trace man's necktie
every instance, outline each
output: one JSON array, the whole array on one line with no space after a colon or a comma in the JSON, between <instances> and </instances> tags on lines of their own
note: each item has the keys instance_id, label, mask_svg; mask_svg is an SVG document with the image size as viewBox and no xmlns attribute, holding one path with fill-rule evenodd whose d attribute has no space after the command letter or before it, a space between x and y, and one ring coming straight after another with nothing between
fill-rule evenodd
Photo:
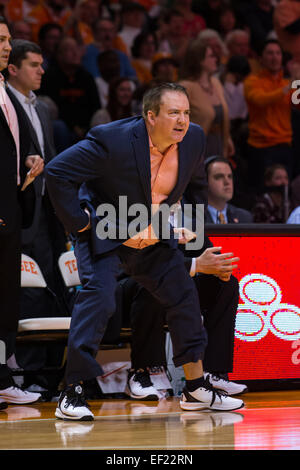
<instances>
[{"instance_id":1,"label":"man's necktie","mask_svg":"<svg viewBox=\"0 0 300 470\"><path fill-rule=\"evenodd\" d=\"M218 215L218 220L220 224L226 224L225 218L223 213L221 212L219 212Z\"/></svg>"}]
</instances>

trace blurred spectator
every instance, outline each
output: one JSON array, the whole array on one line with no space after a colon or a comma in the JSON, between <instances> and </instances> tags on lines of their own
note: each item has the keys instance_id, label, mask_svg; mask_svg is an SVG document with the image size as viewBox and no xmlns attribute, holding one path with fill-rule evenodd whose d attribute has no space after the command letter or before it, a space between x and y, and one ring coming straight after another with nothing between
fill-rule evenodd
<instances>
[{"instance_id":1,"label":"blurred spectator","mask_svg":"<svg viewBox=\"0 0 300 470\"><path fill-rule=\"evenodd\" d=\"M188 49L180 71L181 84L188 90L191 113L190 117L191 121L197 123L203 128L207 138L206 152L206 156L217 155L228 157L233 155L234 149L229 130L229 126L228 107L224 95L224 90L220 81L214 76L217 66L217 61L211 47L202 43L199 39L192 42Z\"/></svg>"},{"instance_id":2,"label":"blurred spectator","mask_svg":"<svg viewBox=\"0 0 300 470\"><path fill-rule=\"evenodd\" d=\"M293 210L288 219L286 223L289 224L300 224L300 206L299 206Z\"/></svg>"},{"instance_id":3,"label":"blurred spectator","mask_svg":"<svg viewBox=\"0 0 300 470\"><path fill-rule=\"evenodd\" d=\"M246 101L244 95L244 86L243 82L250 73L250 66L247 58L242 55L234 55L229 60L226 66L222 81L224 88L224 93L229 112L229 119L232 120L240 119L245 120L248 115L248 110Z\"/></svg>"},{"instance_id":4,"label":"blurred spectator","mask_svg":"<svg viewBox=\"0 0 300 470\"><path fill-rule=\"evenodd\" d=\"M298 206L300 206L300 175L299 175L295 178L294 178L291 184L291 200L292 208L294 208Z\"/></svg>"},{"instance_id":5,"label":"blurred spectator","mask_svg":"<svg viewBox=\"0 0 300 470\"><path fill-rule=\"evenodd\" d=\"M192 0L174 0L173 7L183 15L183 34L187 37L191 39L195 39L199 33L201 31L206 28L206 24L205 20L201 15L197 14L192 11Z\"/></svg>"},{"instance_id":6,"label":"blurred spectator","mask_svg":"<svg viewBox=\"0 0 300 470\"><path fill-rule=\"evenodd\" d=\"M224 66L228 59L228 51L226 46L218 32L214 30L210 29L206 29L199 33L198 38L205 45L211 47L214 54L217 59L217 67L215 73L221 74L224 70Z\"/></svg>"},{"instance_id":7,"label":"blurred spectator","mask_svg":"<svg viewBox=\"0 0 300 470\"><path fill-rule=\"evenodd\" d=\"M273 0L262 0L240 1L240 0L234 3L238 15L242 22L250 29L251 39L251 46L258 54L263 44L266 40L269 33L273 31L273 15L274 9L273 4Z\"/></svg>"},{"instance_id":8,"label":"blurred spectator","mask_svg":"<svg viewBox=\"0 0 300 470\"><path fill-rule=\"evenodd\" d=\"M286 66L290 73L293 75L293 70L295 67L299 67L300 61L300 2L296 0L281 0L276 4L274 11L274 27L279 41L284 52L290 55L291 57ZM300 174L300 137L299 133L300 117L300 106L292 106L292 113L293 144L295 160L294 165L294 176Z\"/></svg>"},{"instance_id":9,"label":"blurred spectator","mask_svg":"<svg viewBox=\"0 0 300 470\"><path fill-rule=\"evenodd\" d=\"M23 20L19 20L17 21L12 23L10 28L11 34L13 39L22 39L26 40L31 41L32 36L31 27L29 23Z\"/></svg>"},{"instance_id":10,"label":"blurred spectator","mask_svg":"<svg viewBox=\"0 0 300 470\"><path fill-rule=\"evenodd\" d=\"M72 11L69 6L68 0L44 0L43 2L39 2L32 10L28 15L27 19L32 25L33 40L37 42L38 36L39 31L42 26L47 23L56 23L64 27Z\"/></svg>"},{"instance_id":11,"label":"blurred spectator","mask_svg":"<svg viewBox=\"0 0 300 470\"><path fill-rule=\"evenodd\" d=\"M92 43L94 41L93 26L97 20L101 15L101 0L82 0L77 2L75 6L64 27L64 34L70 35L76 39L79 44L83 44L87 45Z\"/></svg>"},{"instance_id":12,"label":"blurred spectator","mask_svg":"<svg viewBox=\"0 0 300 470\"><path fill-rule=\"evenodd\" d=\"M234 9L229 5L226 5L220 9L218 16L218 25L216 28L217 30L220 34L223 39L225 39L227 35L228 34L232 31L236 29L238 25L237 20Z\"/></svg>"},{"instance_id":13,"label":"blurred spectator","mask_svg":"<svg viewBox=\"0 0 300 470\"><path fill-rule=\"evenodd\" d=\"M8 20L12 23L23 20L26 20L28 15L31 13L32 9L40 3L40 0L8 0L6 10Z\"/></svg>"},{"instance_id":14,"label":"blurred spectator","mask_svg":"<svg viewBox=\"0 0 300 470\"><path fill-rule=\"evenodd\" d=\"M279 163L284 165L287 169L290 176L292 172L293 161L292 140L291 113L291 100L290 81L284 78L282 66L282 52L279 43L275 40L270 40L265 43L261 53L261 60L262 70L255 74L250 74L244 82L246 103L247 102L249 114L248 160L250 173L250 179L254 182L257 187L262 186L264 172L267 167L274 163Z\"/></svg>"},{"instance_id":15,"label":"blurred spectator","mask_svg":"<svg viewBox=\"0 0 300 470\"><path fill-rule=\"evenodd\" d=\"M241 201L248 194L247 187L248 186L247 161L246 157L247 153L248 123L248 109L244 94L244 81L250 72L250 66L248 60L245 56L231 56L226 66L225 71L221 79L224 89L224 94L228 108L230 123L230 133L234 142L235 152L234 160L235 164L236 188L235 193L237 200ZM241 203L244 208L246 202Z\"/></svg>"},{"instance_id":16,"label":"blurred spectator","mask_svg":"<svg viewBox=\"0 0 300 470\"><path fill-rule=\"evenodd\" d=\"M221 11L225 4L225 0L202 0L201 2L196 0L193 4L193 11L201 15L205 19L207 27L208 28L217 30L219 25L219 16Z\"/></svg>"},{"instance_id":17,"label":"blurred spectator","mask_svg":"<svg viewBox=\"0 0 300 470\"><path fill-rule=\"evenodd\" d=\"M102 108L107 106L109 91L109 86L111 81L116 79L120 77L120 61L118 56L117 51L112 50L108 50L99 54L97 62L99 67L100 75L94 79L95 81L98 93Z\"/></svg>"},{"instance_id":18,"label":"blurred spectator","mask_svg":"<svg viewBox=\"0 0 300 470\"><path fill-rule=\"evenodd\" d=\"M292 58L300 62L300 4L298 0L280 0L274 8L274 28L283 51L290 53Z\"/></svg>"},{"instance_id":19,"label":"blurred spectator","mask_svg":"<svg viewBox=\"0 0 300 470\"><path fill-rule=\"evenodd\" d=\"M205 212L205 222L208 223L224 224L229 223L249 223L253 222L251 213L241 208L239 208L228 203L233 197L234 189L232 168L228 160L217 156L207 158L205 162L205 167L207 178L208 188L207 192L208 196L208 203Z\"/></svg>"},{"instance_id":20,"label":"blurred spectator","mask_svg":"<svg viewBox=\"0 0 300 470\"><path fill-rule=\"evenodd\" d=\"M147 19L147 15L146 11L143 6L135 2L127 1L122 4L121 17L121 29L119 35L125 44L127 48L127 53L129 57L131 54L131 49L134 40L137 35L141 33L143 29L146 25Z\"/></svg>"},{"instance_id":21,"label":"blurred spectator","mask_svg":"<svg viewBox=\"0 0 300 470\"><path fill-rule=\"evenodd\" d=\"M69 37L62 39L58 46L56 58L57 62L49 67L43 77L40 94L48 96L56 103L59 113L59 118L63 120L68 126L74 141L81 139L89 127L91 118L95 111L101 107L96 85L93 78L80 64L81 59L79 47L75 39Z\"/></svg>"},{"instance_id":22,"label":"blurred spectator","mask_svg":"<svg viewBox=\"0 0 300 470\"><path fill-rule=\"evenodd\" d=\"M115 79L110 82L108 100L106 107L97 111L92 118L91 123L91 127L97 126L97 125L109 123L109 122L129 117L133 115L132 101L133 97L134 83L128 79L124 77L120 77Z\"/></svg>"},{"instance_id":23,"label":"blurred spectator","mask_svg":"<svg viewBox=\"0 0 300 470\"><path fill-rule=\"evenodd\" d=\"M46 23L40 28L38 36L38 42L41 48L43 56L43 61L43 67L45 71L55 60L56 53L58 45L61 40L63 35L63 31L62 27L57 24L53 23Z\"/></svg>"},{"instance_id":24,"label":"blurred spectator","mask_svg":"<svg viewBox=\"0 0 300 470\"><path fill-rule=\"evenodd\" d=\"M257 223L285 223L290 212L290 202L288 198L288 188L289 180L287 172L284 166L279 164L274 164L266 169L264 177L265 188L266 190L262 196L258 197L257 201L252 210L254 222Z\"/></svg>"},{"instance_id":25,"label":"blurred spectator","mask_svg":"<svg viewBox=\"0 0 300 470\"><path fill-rule=\"evenodd\" d=\"M152 63L152 75L154 80L164 82L173 82L177 81L178 77L178 64L171 55L159 53L154 56Z\"/></svg>"},{"instance_id":26,"label":"blurred spectator","mask_svg":"<svg viewBox=\"0 0 300 470\"><path fill-rule=\"evenodd\" d=\"M261 67L257 59L254 58L250 47L250 35L247 31L238 29L230 32L227 36L225 40L229 55L229 57L234 56L244 56L248 59L252 72L255 73L259 71Z\"/></svg>"},{"instance_id":27,"label":"blurred spectator","mask_svg":"<svg viewBox=\"0 0 300 470\"><path fill-rule=\"evenodd\" d=\"M82 64L87 71L95 77L101 76L98 65L98 56L100 52L114 50L118 55L121 69L120 72L121 76L132 78L132 79L136 79L136 73L130 62L130 61L127 55L119 49L120 45L120 39L117 35L114 23L110 20L101 18L94 24L94 42L86 47L86 49L82 59Z\"/></svg>"},{"instance_id":28,"label":"blurred spectator","mask_svg":"<svg viewBox=\"0 0 300 470\"><path fill-rule=\"evenodd\" d=\"M185 53L189 42L189 38L184 35L183 28L183 23L184 19L182 14L176 10L172 9L166 11L161 17L159 29L156 32L158 40L158 51L164 53L171 54L179 63L183 58Z\"/></svg>"},{"instance_id":29,"label":"blurred spectator","mask_svg":"<svg viewBox=\"0 0 300 470\"><path fill-rule=\"evenodd\" d=\"M152 69L152 60L157 50L157 42L155 34L151 32L145 32L136 36L133 42L133 45L131 49L132 53L132 58L131 62L136 72L139 83L142 84L149 83L152 78L151 67Z\"/></svg>"}]
</instances>

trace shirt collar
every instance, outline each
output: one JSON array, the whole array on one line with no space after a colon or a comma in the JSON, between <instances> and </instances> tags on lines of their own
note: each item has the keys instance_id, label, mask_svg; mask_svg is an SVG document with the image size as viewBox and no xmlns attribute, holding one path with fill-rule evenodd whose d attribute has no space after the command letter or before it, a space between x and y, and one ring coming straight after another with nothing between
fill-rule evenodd
<instances>
[{"instance_id":1,"label":"shirt collar","mask_svg":"<svg viewBox=\"0 0 300 470\"><path fill-rule=\"evenodd\" d=\"M218 214L221 213L224 215L225 219L226 221L227 219L227 213L226 215L227 208L227 204L226 204L224 209L221 211L218 210L214 207L207 204L207 208L211 216L214 223L218 223Z\"/></svg>"},{"instance_id":2,"label":"shirt collar","mask_svg":"<svg viewBox=\"0 0 300 470\"><path fill-rule=\"evenodd\" d=\"M34 106L36 105L36 102L37 98L34 92L32 91L29 92L29 96L27 97L17 90L10 84L8 82L8 86L9 88L19 100L22 104L30 104Z\"/></svg>"},{"instance_id":3,"label":"shirt collar","mask_svg":"<svg viewBox=\"0 0 300 470\"><path fill-rule=\"evenodd\" d=\"M162 152L159 152L158 148L154 145L149 134L148 133L149 142L149 146L150 150L152 150L160 153ZM173 144L169 147L167 151L164 155L164 156L169 152L172 150L173 150L177 149L178 145L178 144L174 143L176 144Z\"/></svg>"},{"instance_id":4,"label":"shirt collar","mask_svg":"<svg viewBox=\"0 0 300 470\"><path fill-rule=\"evenodd\" d=\"M0 73L0 86L4 88L6 88L6 84L4 76Z\"/></svg>"}]
</instances>

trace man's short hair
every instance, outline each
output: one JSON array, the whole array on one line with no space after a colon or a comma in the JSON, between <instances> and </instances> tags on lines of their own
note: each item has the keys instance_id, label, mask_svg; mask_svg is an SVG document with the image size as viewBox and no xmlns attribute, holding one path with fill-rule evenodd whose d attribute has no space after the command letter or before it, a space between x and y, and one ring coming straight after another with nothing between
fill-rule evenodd
<instances>
[{"instance_id":1,"label":"man's short hair","mask_svg":"<svg viewBox=\"0 0 300 470\"><path fill-rule=\"evenodd\" d=\"M4 16L0 16L0 24L5 24L8 28L8 22Z\"/></svg>"},{"instance_id":2,"label":"man's short hair","mask_svg":"<svg viewBox=\"0 0 300 470\"><path fill-rule=\"evenodd\" d=\"M23 60L27 58L27 53L29 52L37 54L42 55L42 52L40 46L33 42L21 39L16 39L11 42L11 44L12 48L9 59L9 64L12 64L19 68L20 68Z\"/></svg>"},{"instance_id":3,"label":"man's short hair","mask_svg":"<svg viewBox=\"0 0 300 470\"><path fill-rule=\"evenodd\" d=\"M38 33L38 41L39 43L44 41L47 35L50 31L54 29L58 30L62 35L63 31L63 28L57 23L47 23L43 25L42 25Z\"/></svg>"},{"instance_id":4,"label":"man's short hair","mask_svg":"<svg viewBox=\"0 0 300 470\"><path fill-rule=\"evenodd\" d=\"M146 91L143 97L142 113L144 118L146 118L149 111L153 111L155 115L159 114L162 97L166 92L176 92L183 93L188 99L188 94L186 89L181 85L177 83L163 83L151 88Z\"/></svg>"},{"instance_id":5,"label":"man's short hair","mask_svg":"<svg viewBox=\"0 0 300 470\"><path fill-rule=\"evenodd\" d=\"M278 45L282 52L282 48L280 42L276 39L272 38L274 39L268 39L262 43L261 47L259 51L259 55L261 58L266 48L269 44L274 44Z\"/></svg>"},{"instance_id":6,"label":"man's short hair","mask_svg":"<svg viewBox=\"0 0 300 470\"><path fill-rule=\"evenodd\" d=\"M205 159L204 164L206 175L208 178L208 171L210 166L214 163L218 162L227 164L231 169L233 171L232 165L230 161L226 158L221 156L217 156L211 156Z\"/></svg>"}]
</instances>

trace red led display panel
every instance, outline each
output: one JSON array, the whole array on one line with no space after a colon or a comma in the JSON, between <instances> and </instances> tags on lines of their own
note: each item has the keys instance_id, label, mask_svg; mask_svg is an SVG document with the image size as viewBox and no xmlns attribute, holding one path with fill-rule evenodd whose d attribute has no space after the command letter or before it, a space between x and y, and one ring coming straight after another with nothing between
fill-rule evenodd
<instances>
[{"instance_id":1,"label":"red led display panel","mask_svg":"<svg viewBox=\"0 0 300 470\"><path fill-rule=\"evenodd\" d=\"M240 258L239 266L234 273L239 282L240 290L239 305L236 318L234 357L234 368L230 378L237 380L282 379L300 378L300 237L270 236L230 236L209 236L215 246L222 246L222 252L232 252Z\"/></svg>"}]
</instances>

